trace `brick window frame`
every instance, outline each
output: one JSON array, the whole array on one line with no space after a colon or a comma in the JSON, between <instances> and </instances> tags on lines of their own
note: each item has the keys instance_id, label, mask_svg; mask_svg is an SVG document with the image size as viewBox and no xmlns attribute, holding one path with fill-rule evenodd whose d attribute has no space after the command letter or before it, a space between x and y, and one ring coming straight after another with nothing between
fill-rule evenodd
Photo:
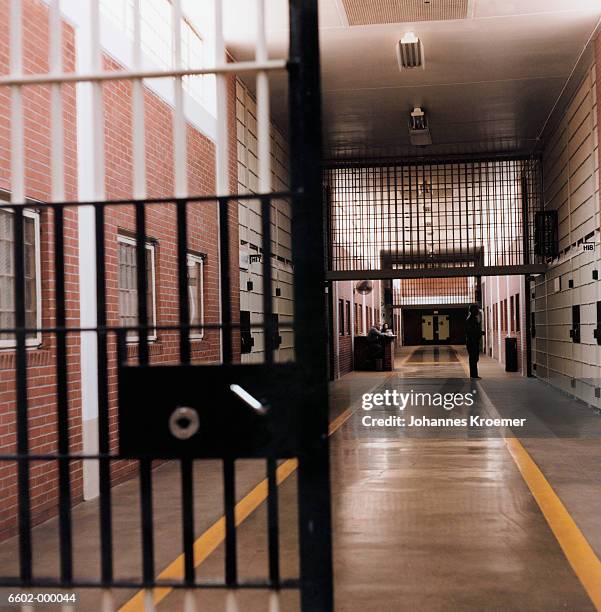
<instances>
[{"instance_id":1,"label":"brick window frame","mask_svg":"<svg viewBox=\"0 0 601 612\"><path fill-rule=\"evenodd\" d=\"M154 241L146 240L145 247L150 254L150 281L149 286L151 294L151 307L148 334L148 342L154 342L158 339L156 326L157 324L157 293L156 270L157 259L156 256L156 245ZM119 298L118 303L118 308L119 324L125 326L122 322L123 317L135 316L137 320L137 310L131 315L121 313L121 292L126 290L121 288L121 281L122 277L121 270L120 251L121 245L126 245L135 249L136 245L136 239L126 234L119 233L117 236L118 262L118 273L117 286ZM138 341L138 334L134 332L127 334L127 342L132 343ZM134 292L137 294L137 287Z\"/></svg>"},{"instance_id":2,"label":"brick window frame","mask_svg":"<svg viewBox=\"0 0 601 612\"><path fill-rule=\"evenodd\" d=\"M190 324L199 325L204 326L205 309L205 297L204 292L205 288L204 279L204 267L205 255L188 252L187 257L188 279L188 288L189 306ZM190 268L198 265L198 275L197 273L198 284L194 291L198 293L199 316L197 317L193 309L192 294L193 289L190 283ZM204 327L198 329L190 329L189 336L191 340L202 340L204 337ZM198 322L193 321L196 317Z\"/></svg>"},{"instance_id":3,"label":"brick window frame","mask_svg":"<svg viewBox=\"0 0 601 612\"><path fill-rule=\"evenodd\" d=\"M33 234L34 246L33 250L35 278L34 277L35 299L35 326L37 329L36 334L30 335L26 338L26 346L29 348L40 348L42 344L42 334L40 330L42 326L42 277L41 254L41 231L40 212L34 208L28 206L23 209L24 224L26 219L32 220L33 224ZM14 349L16 346L16 338L0 338L0 350L7 349ZM1 209L0 214L12 215L13 211L9 209ZM0 202L8 202L8 199L4 193L0 193ZM4 259L0 256L0 262ZM12 242L10 247L12 250Z\"/></svg>"}]
</instances>

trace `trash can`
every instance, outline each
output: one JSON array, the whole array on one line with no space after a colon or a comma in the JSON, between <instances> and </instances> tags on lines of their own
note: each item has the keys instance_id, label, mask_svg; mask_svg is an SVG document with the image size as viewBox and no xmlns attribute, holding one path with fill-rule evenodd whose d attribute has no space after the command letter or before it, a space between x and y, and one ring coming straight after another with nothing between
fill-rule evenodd
<instances>
[{"instance_id":1,"label":"trash can","mask_svg":"<svg viewBox=\"0 0 601 612\"><path fill-rule=\"evenodd\" d=\"M518 361L517 342L517 338L513 337L507 337L505 340L505 370L508 372L518 372Z\"/></svg>"}]
</instances>

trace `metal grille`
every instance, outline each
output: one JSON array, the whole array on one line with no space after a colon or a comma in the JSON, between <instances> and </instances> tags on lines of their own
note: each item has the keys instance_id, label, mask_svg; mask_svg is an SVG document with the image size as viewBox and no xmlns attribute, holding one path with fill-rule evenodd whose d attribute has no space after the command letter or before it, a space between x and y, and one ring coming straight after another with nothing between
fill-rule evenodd
<instances>
[{"instance_id":1,"label":"metal grille","mask_svg":"<svg viewBox=\"0 0 601 612\"><path fill-rule=\"evenodd\" d=\"M532 238L533 214L541 208L539 162L535 159L513 159L473 162L365 165L351 163L330 168L325 171L325 190L328 198L330 247L329 258L329 279L419 276L424 273L430 276L523 273L529 270L523 267L536 263ZM533 264L532 270L541 270Z\"/></svg>"},{"instance_id":2,"label":"metal grille","mask_svg":"<svg viewBox=\"0 0 601 612\"><path fill-rule=\"evenodd\" d=\"M181 28L173 28L174 68L151 72L141 68L140 0L133 2L133 68L104 72L100 44L98 2L90 0L92 72L61 72L61 19L59 0L50 2L50 71L45 74L23 74L22 2L12 0L10 22L11 74L0 78L0 88L11 88L11 202L0 207L11 214L11 232L13 297L14 323L0 329L0 337L15 337L13 384L17 395L13 407L16 433L14 448L0 456L4 468L17 471L19 574L0 577L0 585L36 587L173 588L300 588L303 610L332 610L327 422L328 418L323 256L323 215L316 203L321 201L321 142L317 2L290 0L290 59L269 61L267 55L264 0L257 2L257 41L255 62L228 62L223 38L221 1L215 3L216 64L207 68L183 68ZM306 410L286 412L286 403L267 407L278 437L293 436L286 446L275 447L258 440L253 428L244 432L243 447L228 443L215 447L210 440L172 452L130 452L132 441L152 439L157 406L144 412L145 426L127 441L122 418L135 404L116 406L115 377L118 372L118 398L127 397L129 378L160 378L168 394L179 392L178 382L205 376L207 399L215 392L211 379L232 376L263 378L276 391L299 384ZM261 212L263 254L271 254L271 205L276 200L289 202L292 210L292 246L294 293L304 298L294 302L294 365L274 364L272 350L265 350L265 362L252 367L233 364L234 347L240 330L231 284L234 239L229 233L231 212L241 199L257 201ZM23 90L31 86L50 88L52 109L52 202L36 203L35 209L42 218L54 281L48 325L33 325L28 308L28 204L26 200ZM267 481L268 565L266 576L253 581L240 580L237 567L236 520L236 461L247 456L263 459ZM199 195L188 192L186 130L183 105L183 78L200 75L216 75L217 89L216 195ZM210 456L221 459L225 532L224 580L202 582L196 575L194 484L194 461ZM256 74L259 194L230 194L229 125L226 75ZM170 78L173 83L173 195L150 199L146 191L144 103L143 78ZM84 201L65 201L63 111L61 88L68 83L89 83L92 99L91 142L95 160L91 196ZM103 86L112 81L129 81L132 85L133 198L107 200L105 192ZM181 474L182 579L157 579L152 467L156 459L177 459ZM198 307L189 297L190 220L207 206L218 213L219 319L209 323L190 310ZM74 573L71 476L85 461L98 466L100 527L99 574L81 581ZM123 580L115 576L112 471L126 461L137 464L142 576ZM48 452L31 451L31 356L26 345L29 334L41 334L54 355L57 447ZM31 494L38 466L58 470L59 570L55 576L34 573ZM298 460L299 497L300 577L284 579L280 576L277 461L291 456ZM287 69L289 76L291 191L271 193L270 147L269 72ZM94 374L95 384L92 400L98 407L98 453L74 453L71 426L73 347L78 344ZM175 277L174 320L167 323L153 316L153 267L149 220L158 208L171 220L173 256L160 272ZM91 293L80 297L93 307L91 316L74 324L70 313L69 230L79 222L80 254L84 252L92 266L84 269ZM201 366L190 345L196 331L219 336L222 355L221 365ZM126 211L133 226L120 259L111 245L111 218ZM263 291L263 321L252 326L262 329L268 347L274 345L272 292ZM176 345L176 358L160 364L150 337L157 333ZM107 306L110 299L133 300L121 318ZM262 257L264 285L271 288L272 257ZM181 0L171 0L172 23L182 22ZM216 402L206 414L218 417L224 406ZM119 410L119 446L113 424ZM297 421L282 420L290 412Z\"/></svg>"},{"instance_id":3,"label":"metal grille","mask_svg":"<svg viewBox=\"0 0 601 612\"><path fill-rule=\"evenodd\" d=\"M433 278L397 279L393 281L393 307L401 306L467 304L478 302L479 286L478 279L474 277L451 277L449 278Z\"/></svg>"},{"instance_id":4,"label":"metal grille","mask_svg":"<svg viewBox=\"0 0 601 612\"><path fill-rule=\"evenodd\" d=\"M361 0L341 0L347 14L349 25L353 26L392 23L407 23L423 21L431 21L465 19L468 14L468 0L432 0L428 2L421 0L375 0L368 2Z\"/></svg>"}]
</instances>

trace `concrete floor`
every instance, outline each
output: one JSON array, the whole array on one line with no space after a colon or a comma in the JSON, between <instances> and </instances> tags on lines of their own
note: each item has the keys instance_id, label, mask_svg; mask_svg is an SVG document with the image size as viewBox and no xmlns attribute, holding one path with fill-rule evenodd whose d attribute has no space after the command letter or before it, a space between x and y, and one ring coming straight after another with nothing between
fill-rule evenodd
<instances>
[{"instance_id":1,"label":"concrete floor","mask_svg":"<svg viewBox=\"0 0 601 612\"><path fill-rule=\"evenodd\" d=\"M601 520L598 513L601 477L597 468L601 459L601 419L588 408L537 381L507 374L493 361L484 357L480 367L483 380L473 384L466 377L463 350L414 347L399 354L395 373L354 373L331 385L332 418L352 407L353 414L331 439L335 591L337 611L492 611L583 611L595 609L566 559L498 431L490 429L479 432L460 427L453 431L364 428L360 398L364 392L389 390L452 393L477 391L476 411L480 414L526 414L533 424L521 439L597 554L601 557ZM162 569L181 553L178 469L174 464L166 464L154 471L157 569ZM138 483L129 482L114 488L115 558L119 578L140 575ZM264 577L267 565L266 518L264 503L238 529L240 578ZM74 510L77 577L98 575L98 503L89 501ZM216 462L204 462L196 467L197 535L203 533L221 514L221 470ZM297 576L296 478L294 473L280 487L282 576ZM45 575L57 574L56 521L50 521L35 530L36 571ZM240 462L237 473L239 498L265 476L260 462ZM267 611L268 593L253 592L236 595L240 612ZM219 546L197 570L200 578L223 577L223 546ZM200 610L225 610L225 593L205 590L194 594ZM11 540L0 547L0 574L15 572L16 540ZM158 610L183 610L183 591L172 591L159 603ZM83 591L79 610L99 610L99 592ZM298 594L286 591L279 598L280 610L299 610ZM134 592L116 591L116 604L125 603ZM449 416L438 409L420 410L428 416ZM386 417L392 409L371 410ZM467 414L463 408L452 411L453 416Z\"/></svg>"}]
</instances>

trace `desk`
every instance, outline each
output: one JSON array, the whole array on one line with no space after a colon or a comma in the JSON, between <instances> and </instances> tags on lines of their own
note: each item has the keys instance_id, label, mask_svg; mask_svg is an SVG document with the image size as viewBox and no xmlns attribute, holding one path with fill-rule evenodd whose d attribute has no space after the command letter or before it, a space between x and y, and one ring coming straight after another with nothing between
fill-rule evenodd
<instances>
[{"instance_id":1,"label":"desk","mask_svg":"<svg viewBox=\"0 0 601 612\"><path fill-rule=\"evenodd\" d=\"M381 360L375 360L371 358L370 353L369 344L366 336L355 336L354 341L354 370L374 370L378 369L382 371L394 371L395 339L396 335L388 335L379 339L383 349L383 354L381 358L382 363L381 368L377 368L376 362Z\"/></svg>"},{"instance_id":2,"label":"desk","mask_svg":"<svg viewBox=\"0 0 601 612\"><path fill-rule=\"evenodd\" d=\"M394 371L395 351L395 343L396 335L391 335L384 338L380 338L384 349L383 364L382 371Z\"/></svg>"}]
</instances>

